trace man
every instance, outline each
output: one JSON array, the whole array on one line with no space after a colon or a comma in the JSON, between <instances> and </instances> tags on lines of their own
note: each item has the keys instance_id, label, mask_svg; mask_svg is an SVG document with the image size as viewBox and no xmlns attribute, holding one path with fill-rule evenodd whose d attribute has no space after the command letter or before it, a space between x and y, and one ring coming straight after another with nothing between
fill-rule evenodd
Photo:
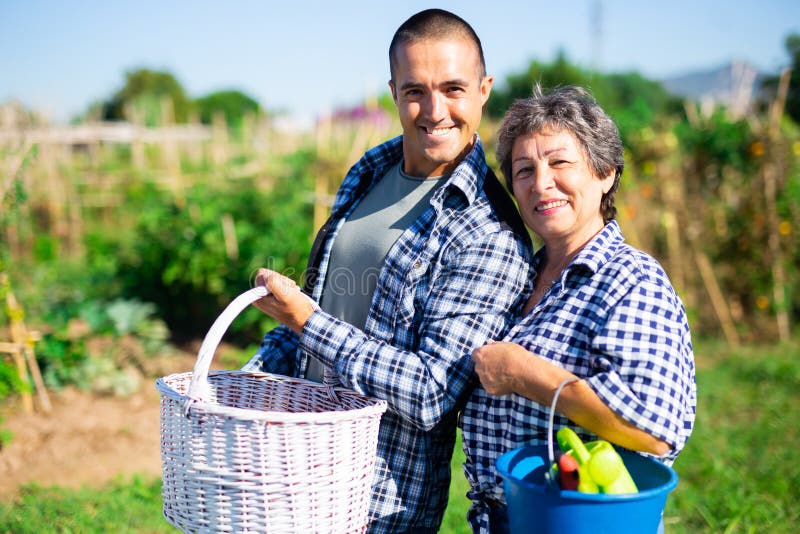
<instances>
[{"instance_id":1,"label":"man","mask_svg":"<svg viewBox=\"0 0 800 534\"><path fill-rule=\"evenodd\" d=\"M469 24L450 12L434 9L415 14L398 29L389 48L391 75L389 85L403 126L403 135L369 151L346 175L334 202L331 217L319 233L311 253L305 287L322 308L316 310L300 292L289 288L290 280L263 268L257 278L273 292L255 304L284 325L268 333L257 355L244 368L320 379L324 369L349 389L388 401L389 408L382 418L370 509L370 532L437 532L446 508L450 482L450 460L454 445L456 417L474 383L469 353L488 339L498 339L505 333L527 294L530 243L512 202L486 164L483 149L476 132L494 78L486 75L481 43Z\"/></svg>"}]
</instances>

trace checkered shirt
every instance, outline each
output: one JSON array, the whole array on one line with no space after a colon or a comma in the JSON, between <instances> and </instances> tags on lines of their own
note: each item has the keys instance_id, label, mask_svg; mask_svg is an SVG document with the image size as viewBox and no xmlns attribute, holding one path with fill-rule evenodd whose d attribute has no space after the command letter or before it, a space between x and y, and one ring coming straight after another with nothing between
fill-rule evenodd
<instances>
[{"instance_id":1,"label":"checkered shirt","mask_svg":"<svg viewBox=\"0 0 800 534\"><path fill-rule=\"evenodd\" d=\"M688 324L683 306L658 262L648 255L626 244L616 222L612 221L578 254L538 304L508 334L505 338L583 378L609 407L627 421L670 444L673 448L661 461L671 464L686 443L694 424L696 400L694 360ZM468 518L475 532L490 532L488 501L504 502L501 479L495 470L495 461L502 453L526 445L546 444L549 407L515 394L495 397L478 386L471 395L460 422L467 459L464 469L472 488L468 495L474 502ZM572 426L585 441L599 438L578 428L562 415L556 415L553 427ZM545 256L540 249L533 264L535 272Z\"/></svg>"},{"instance_id":2,"label":"checkered shirt","mask_svg":"<svg viewBox=\"0 0 800 534\"><path fill-rule=\"evenodd\" d=\"M450 460L455 440L457 414L475 383L470 356L472 350L489 340L502 337L512 325L530 288L529 270L532 254L527 236L513 231L492 208L486 194L488 168L479 138L472 151L431 198L430 205L390 248L380 275L363 332L319 310L311 314L300 339L283 326L267 333L258 352L244 368L301 376L307 367L310 353L334 371L339 381L359 393L387 400L389 408L381 420L376 469L370 508L370 532L437 532L446 506L450 481ZM332 210L333 215L313 287L313 298L319 301L335 235L361 198L403 156L400 136L367 152L346 176L338 192Z\"/></svg>"}]
</instances>

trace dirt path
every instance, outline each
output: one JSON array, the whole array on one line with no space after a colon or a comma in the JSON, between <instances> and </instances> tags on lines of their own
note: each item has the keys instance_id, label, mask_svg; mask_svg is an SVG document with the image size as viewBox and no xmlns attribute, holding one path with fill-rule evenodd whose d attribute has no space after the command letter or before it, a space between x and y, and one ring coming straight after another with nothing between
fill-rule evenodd
<instances>
[{"instance_id":1,"label":"dirt path","mask_svg":"<svg viewBox=\"0 0 800 534\"><path fill-rule=\"evenodd\" d=\"M101 486L120 476L124 477L136 474L156 477L160 475L159 431L159 397L154 385L155 377L142 378L141 386L137 392L126 398L99 396L73 389L66 389L58 393L52 393L53 412L49 415L22 413L13 406L4 406L1 412L4 419L0 426L13 433L13 440L0 451L0 501L13 500L19 493L20 485L34 483L43 486L55 485L75 488L86 485ZM194 363L194 356L187 354L172 358L158 369L164 373L156 376L191 370Z\"/></svg>"}]
</instances>

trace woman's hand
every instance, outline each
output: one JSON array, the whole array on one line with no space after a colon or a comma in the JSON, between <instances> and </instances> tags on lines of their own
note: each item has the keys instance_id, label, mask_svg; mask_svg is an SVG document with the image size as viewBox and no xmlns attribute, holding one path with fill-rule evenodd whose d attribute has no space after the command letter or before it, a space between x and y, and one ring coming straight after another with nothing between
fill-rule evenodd
<instances>
[{"instance_id":1,"label":"woman's hand","mask_svg":"<svg viewBox=\"0 0 800 534\"><path fill-rule=\"evenodd\" d=\"M253 303L255 307L286 326L299 335L301 335L305 324L314 311L314 307L308 297L302 293L296 283L289 278L269 269L260 268L256 277L256 285L266 286L270 293Z\"/></svg>"},{"instance_id":2,"label":"woman's hand","mask_svg":"<svg viewBox=\"0 0 800 534\"><path fill-rule=\"evenodd\" d=\"M475 370L484 389L490 394L499 396L514 392L521 377L522 367L525 358L531 358L531 354L521 346L514 343L490 341L487 345L475 349L472 354Z\"/></svg>"}]
</instances>

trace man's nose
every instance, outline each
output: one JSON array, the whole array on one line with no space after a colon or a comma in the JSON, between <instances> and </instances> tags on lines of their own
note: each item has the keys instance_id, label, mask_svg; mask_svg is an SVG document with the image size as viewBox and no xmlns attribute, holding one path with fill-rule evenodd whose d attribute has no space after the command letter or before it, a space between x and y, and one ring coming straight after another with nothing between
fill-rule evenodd
<instances>
[{"instance_id":1,"label":"man's nose","mask_svg":"<svg viewBox=\"0 0 800 534\"><path fill-rule=\"evenodd\" d=\"M428 118L434 122L438 122L446 117L446 107L443 95L437 91L430 92L424 100L423 106L423 110L427 118Z\"/></svg>"}]
</instances>

